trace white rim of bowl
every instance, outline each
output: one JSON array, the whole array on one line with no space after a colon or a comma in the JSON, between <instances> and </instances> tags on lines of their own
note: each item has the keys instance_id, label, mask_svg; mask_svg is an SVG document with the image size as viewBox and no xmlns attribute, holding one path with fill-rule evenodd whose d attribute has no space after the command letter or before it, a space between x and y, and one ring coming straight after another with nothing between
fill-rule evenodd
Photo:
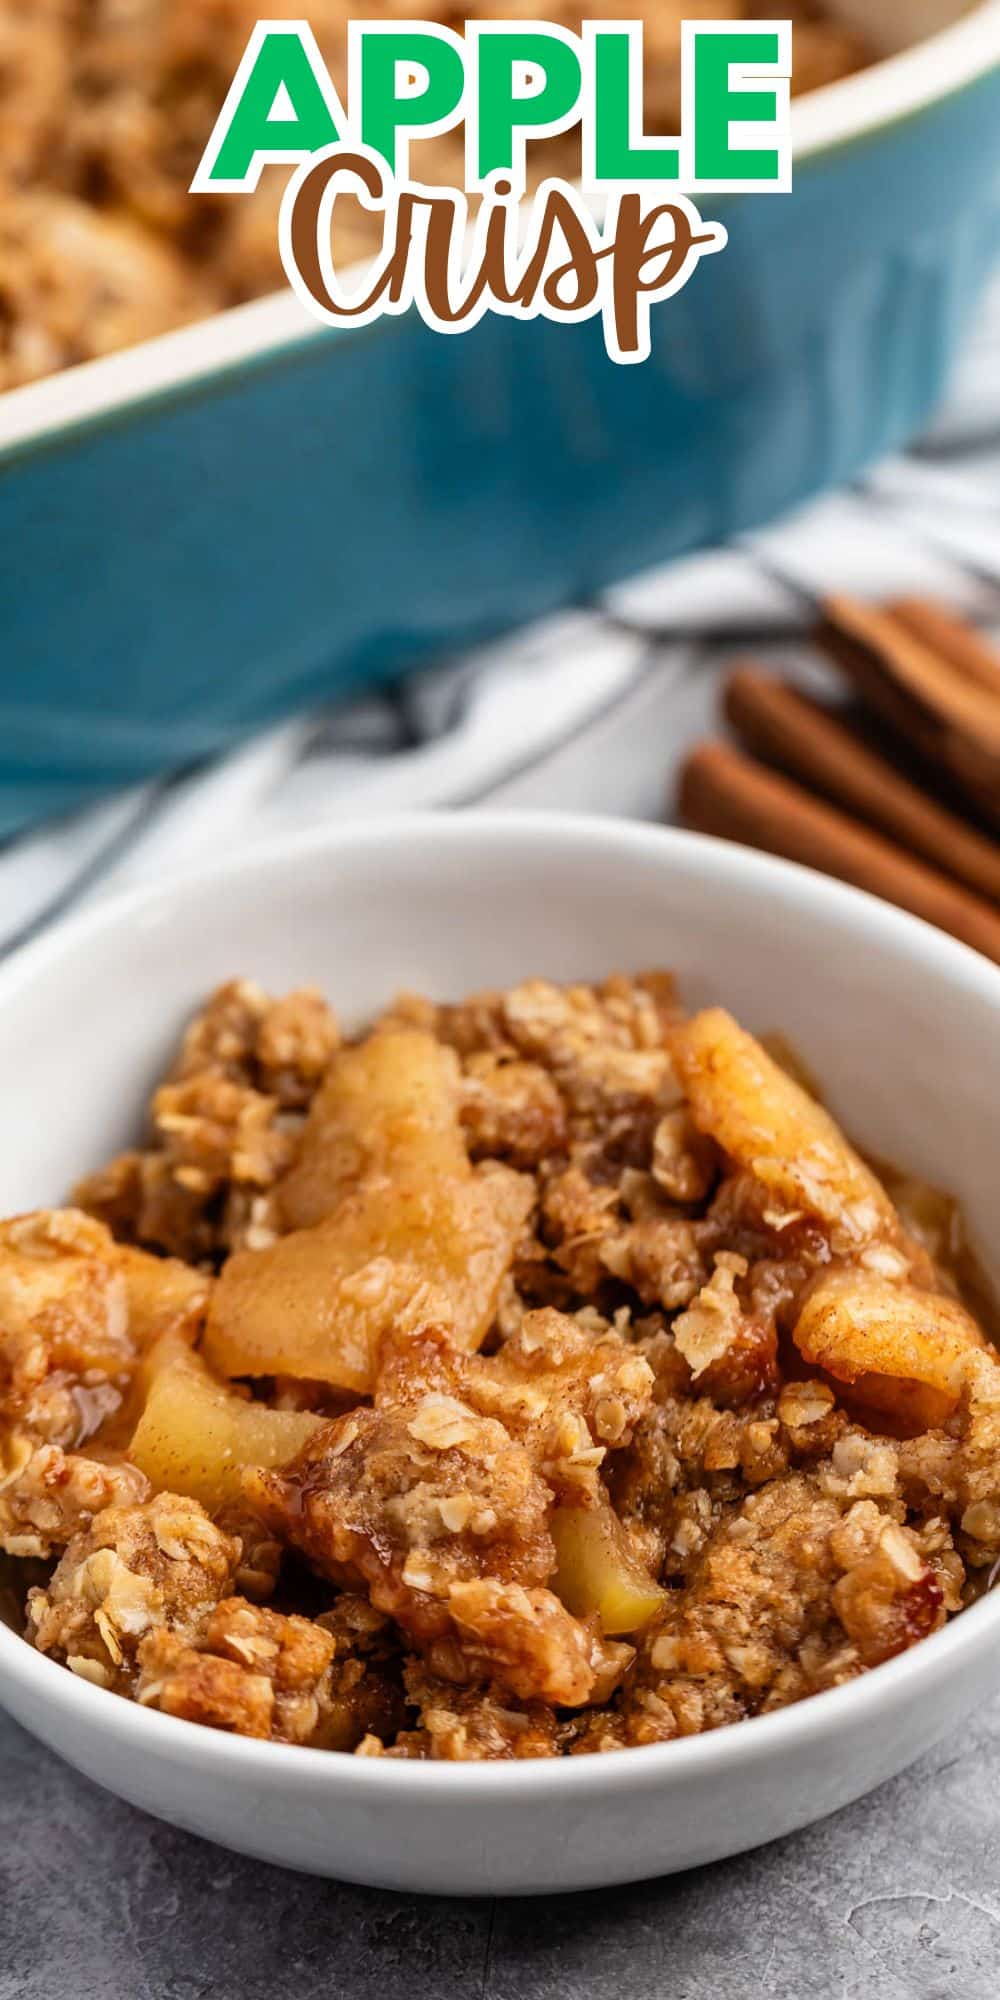
<instances>
[{"instance_id":1,"label":"white rim of bowl","mask_svg":"<svg viewBox=\"0 0 1000 2000\"><path fill-rule=\"evenodd\" d=\"M241 366L272 358L325 336L330 330L309 317L288 288L216 314L206 320L63 371L0 395L0 458L95 421L178 392L187 385L207 383ZM1000 60L1000 0L979 0L972 12L926 39L859 72L807 94L793 105L792 130L796 164L865 135L872 135L935 104L987 74ZM338 338L360 338L364 330L338 329ZM363 273L363 262L346 274L346 283Z\"/></svg>"},{"instance_id":2,"label":"white rim of bowl","mask_svg":"<svg viewBox=\"0 0 1000 2000\"><path fill-rule=\"evenodd\" d=\"M260 1780L284 1778L315 1789L344 1787L359 1794L407 1786L418 1796L470 1794L481 1783L486 1793L530 1799L537 1792L599 1798L622 1787L660 1788L731 1767L734 1772L790 1751L808 1739L859 1724L904 1695L916 1700L968 1655L999 1636L1000 1591L987 1596L906 1652L847 1683L770 1713L668 1743L563 1758L469 1765L374 1758L248 1739L156 1712L79 1679L0 1622L0 1682L14 1680L37 1699L50 1699L95 1735L115 1736L139 1752L154 1747L219 1772L239 1770ZM536 847L539 841L574 855L613 850L626 859L650 861L676 853L698 860L748 892L779 885L791 908L806 906L876 945L890 941L962 990L993 999L1000 1017L1000 968L922 921L809 869L707 836L612 818L538 812L427 813L362 820L264 841L203 868L188 867L156 887L125 892L82 913L18 954L0 973L0 1012L5 1001L70 950L126 922L136 925L156 919L185 888L207 888L302 858L385 850L421 842L454 841L470 857L478 845Z\"/></svg>"}]
</instances>

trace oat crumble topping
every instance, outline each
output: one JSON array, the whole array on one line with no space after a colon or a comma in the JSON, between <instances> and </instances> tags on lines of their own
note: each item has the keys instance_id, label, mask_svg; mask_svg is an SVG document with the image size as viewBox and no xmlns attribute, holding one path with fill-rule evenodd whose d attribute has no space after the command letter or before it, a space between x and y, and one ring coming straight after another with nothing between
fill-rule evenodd
<instances>
[{"instance_id":1,"label":"oat crumble topping","mask_svg":"<svg viewBox=\"0 0 1000 2000\"><path fill-rule=\"evenodd\" d=\"M761 1714L857 1676L924 1638L988 1587L1000 1556L1000 1367L953 1202L861 1160L812 1093L719 1007L686 1018L667 975L653 974L561 988L541 979L443 1006L405 994L363 1035L343 1038L323 997L309 988L275 1001L247 980L224 985L195 1017L151 1106L145 1139L78 1186L73 1206L0 1223L0 1546L22 1582L25 1638L95 1685L165 1713L263 1739L392 1758L466 1760L559 1756L659 1743Z\"/></svg>"}]
</instances>

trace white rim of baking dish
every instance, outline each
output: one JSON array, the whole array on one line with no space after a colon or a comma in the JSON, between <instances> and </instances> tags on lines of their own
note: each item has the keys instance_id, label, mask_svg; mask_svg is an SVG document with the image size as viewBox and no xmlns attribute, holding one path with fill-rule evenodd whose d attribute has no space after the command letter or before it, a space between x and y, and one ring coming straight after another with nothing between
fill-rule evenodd
<instances>
[{"instance_id":1,"label":"white rim of baking dish","mask_svg":"<svg viewBox=\"0 0 1000 2000\"><path fill-rule=\"evenodd\" d=\"M189 389L204 389L221 377L251 365L260 365L332 333L310 317L289 289L216 314L203 321L63 371L0 396L0 469L7 457L54 443L67 433L103 419L124 417L145 405ZM1000 0L979 0L969 13L927 38L852 75L805 95L792 105L794 160L797 165L912 117L987 75L1000 61ZM336 338L359 338L370 329L336 329ZM365 270L361 263L345 276L348 285Z\"/></svg>"},{"instance_id":2,"label":"white rim of baking dish","mask_svg":"<svg viewBox=\"0 0 1000 2000\"><path fill-rule=\"evenodd\" d=\"M372 1758L238 1737L150 1710L74 1676L65 1666L40 1654L0 1619L0 1698L12 1682L67 1711L82 1730L116 1738L138 1754L153 1749L224 1776L237 1768L257 1780L293 1780L311 1790L344 1789L358 1797L410 1787L428 1797L469 1794L481 1782L487 1794L531 1799L538 1792L598 1800L623 1784L648 1789L721 1771L733 1775L794 1749L811 1738L850 1730L898 1701L930 1696L965 1657L993 1644L1000 1679L1000 1589L901 1655L838 1688L818 1693L784 1709L672 1742L559 1759L470 1765ZM535 811L462 814L424 812L349 823L254 843L239 855L178 873L162 884L109 898L18 953L0 972L0 1006L71 951L126 924L134 930L159 919L188 887L205 889L303 860L385 851L455 840L472 868L477 848L523 848L526 865L540 841L585 863L589 853L648 865L680 854L748 896L779 883L792 919L798 909L850 926L858 949L894 944L924 970L939 972L955 988L993 1003L1000 1021L1000 968L921 920L801 866L703 835L611 818Z\"/></svg>"}]
</instances>

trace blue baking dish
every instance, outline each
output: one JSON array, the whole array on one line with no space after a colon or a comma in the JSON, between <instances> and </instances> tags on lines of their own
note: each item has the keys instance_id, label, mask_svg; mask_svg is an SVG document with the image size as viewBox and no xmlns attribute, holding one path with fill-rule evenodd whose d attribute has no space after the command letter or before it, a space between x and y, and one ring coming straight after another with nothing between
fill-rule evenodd
<instances>
[{"instance_id":1,"label":"blue baking dish","mask_svg":"<svg viewBox=\"0 0 1000 2000\"><path fill-rule=\"evenodd\" d=\"M358 331L328 331L311 322L289 293L10 394L0 400L0 835L108 790L215 753L269 721L578 599L631 571L759 524L905 441L930 413L975 300L1000 251L1000 0L987 0L955 20L955 0L882 1L885 19L939 29L930 39L796 105L794 193L704 203L730 227L728 251L704 263L685 292L653 311L653 355L643 367L618 368L607 359L598 323L569 327L486 318L472 334L446 339L410 316Z\"/></svg>"}]
</instances>

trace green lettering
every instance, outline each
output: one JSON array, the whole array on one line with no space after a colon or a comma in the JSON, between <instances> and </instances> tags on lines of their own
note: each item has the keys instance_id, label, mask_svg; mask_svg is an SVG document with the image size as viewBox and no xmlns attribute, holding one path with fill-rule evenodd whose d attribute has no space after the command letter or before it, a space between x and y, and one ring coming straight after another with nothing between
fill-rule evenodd
<instances>
[{"instance_id":1,"label":"green lettering","mask_svg":"<svg viewBox=\"0 0 1000 2000\"><path fill-rule=\"evenodd\" d=\"M581 83L581 63L575 48L553 33L511 29L477 36L479 125L478 174L481 179L495 171L512 171L515 166L515 132L526 133L562 129L570 122L579 98ZM529 97L515 95L515 68L526 64L542 72L542 87Z\"/></svg>"},{"instance_id":2,"label":"green lettering","mask_svg":"<svg viewBox=\"0 0 1000 2000\"><path fill-rule=\"evenodd\" d=\"M308 51L298 33L264 32L250 69L210 166L199 170L198 181L209 191L216 183L244 183L253 188L259 175L258 157L279 154L303 157L338 140L340 136L330 105Z\"/></svg>"},{"instance_id":3,"label":"green lettering","mask_svg":"<svg viewBox=\"0 0 1000 2000\"><path fill-rule=\"evenodd\" d=\"M630 138L631 114L630 36L626 33L599 32L594 35L595 167L596 179L601 182L633 184L638 181L676 181L679 177L679 154L676 146L633 145Z\"/></svg>"},{"instance_id":4,"label":"green lettering","mask_svg":"<svg viewBox=\"0 0 1000 2000\"><path fill-rule=\"evenodd\" d=\"M403 29L392 33L363 34L361 76L361 139L385 159L391 171L396 171L397 135L400 129L433 127L444 130L461 103L464 89L464 71L461 55L449 41L430 33ZM426 86L415 95L397 95L399 67L420 68L426 73Z\"/></svg>"},{"instance_id":5,"label":"green lettering","mask_svg":"<svg viewBox=\"0 0 1000 2000\"><path fill-rule=\"evenodd\" d=\"M769 90L735 90L730 87L730 65L774 65L779 59L779 39L773 32L747 30L697 35L695 49L695 172L698 182L766 181L780 179L780 157L776 149L734 149L730 143L730 126L733 121L773 122L777 114L777 94Z\"/></svg>"}]
</instances>

